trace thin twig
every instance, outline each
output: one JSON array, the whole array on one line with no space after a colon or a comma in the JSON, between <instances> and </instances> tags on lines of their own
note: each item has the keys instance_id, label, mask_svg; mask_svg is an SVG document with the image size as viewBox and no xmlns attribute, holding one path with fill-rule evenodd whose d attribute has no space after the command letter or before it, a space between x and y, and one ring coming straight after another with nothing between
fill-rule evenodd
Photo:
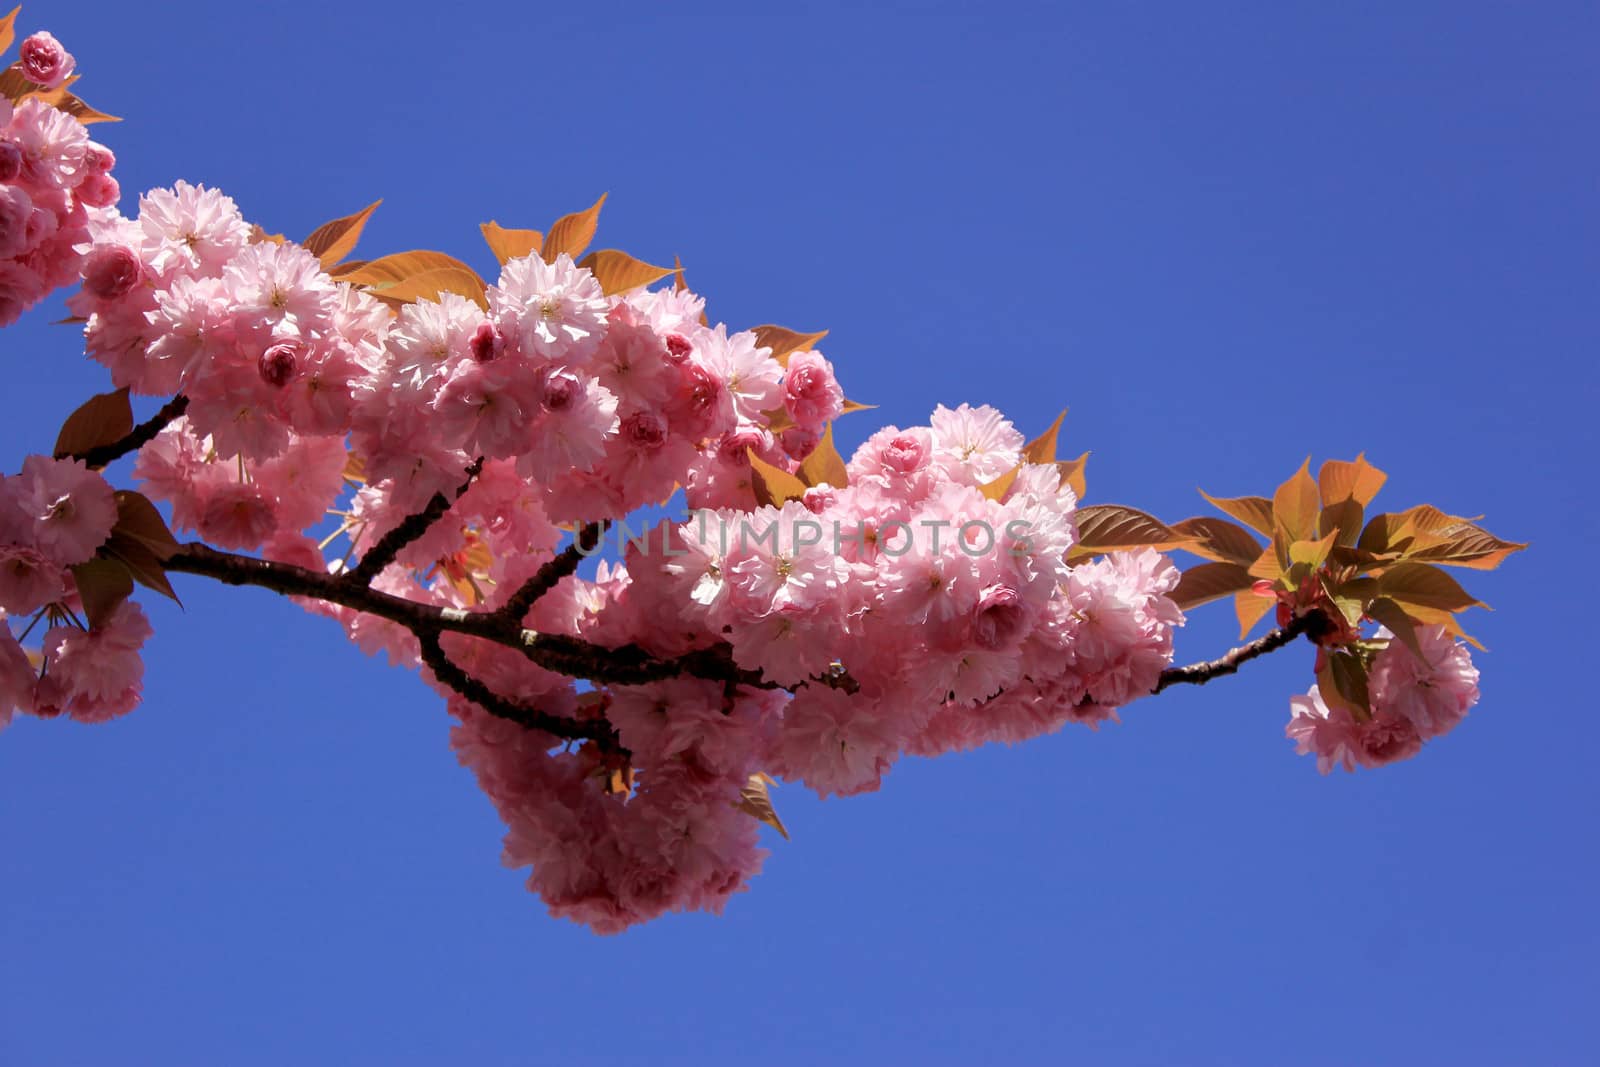
<instances>
[{"instance_id":1,"label":"thin twig","mask_svg":"<svg viewBox=\"0 0 1600 1067\"><path fill-rule=\"evenodd\" d=\"M397 557L404 548L422 536L466 491L481 471L485 459L479 456L467 470L466 478L449 499L441 492L436 492L424 509L408 517L378 540L372 548L363 554L358 564L346 574L345 580L353 584L369 585L374 578Z\"/></svg>"},{"instance_id":2,"label":"thin twig","mask_svg":"<svg viewBox=\"0 0 1600 1067\"><path fill-rule=\"evenodd\" d=\"M451 661L442 646L440 633L436 631L420 636L421 659L437 679L490 714L530 729L536 729L565 740L589 740L609 749L619 750L615 732L605 719L579 720L553 715L518 703L495 694L490 688Z\"/></svg>"},{"instance_id":3,"label":"thin twig","mask_svg":"<svg viewBox=\"0 0 1600 1067\"><path fill-rule=\"evenodd\" d=\"M1169 686L1179 684L1203 684L1215 678L1236 673L1242 664L1287 645L1303 634L1315 632L1327 622L1318 609L1295 618L1286 626L1245 645L1235 648L1217 659L1164 670L1152 694L1159 693Z\"/></svg>"},{"instance_id":4,"label":"thin twig","mask_svg":"<svg viewBox=\"0 0 1600 1067\"><path fill-rule=\"evenodd\" d=\"M79 460L91 468L102 468L124 455L137 450L152 440L172 422L184 414L189 403L188 397L180 393L171 398L153 417L139 424L118 440L73 454L69 458Z\"/></svg>"},{"instance_id":5,"label":"thin twig","mask_svg":"<svg viewBox=\"0 0 1600 1067\"><path fill-rule=\"evenodd\" d=\"M608 523L592 523L583 526L575 533L573 542L550 560L545 562L498 610L505 615L520 622L534 604L566 577L574 573L581 560L595 551L607 527Z\"/></svg>"}]
</instances>

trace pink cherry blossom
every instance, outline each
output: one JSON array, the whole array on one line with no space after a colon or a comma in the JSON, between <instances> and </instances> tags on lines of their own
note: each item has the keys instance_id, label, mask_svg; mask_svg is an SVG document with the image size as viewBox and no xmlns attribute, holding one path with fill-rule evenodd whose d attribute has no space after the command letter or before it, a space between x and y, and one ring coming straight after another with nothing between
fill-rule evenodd
<instances>
[{"instance_id":1,"label":"pink cherry blossom","mask_svg":"<svg viewBox=\"0 0 1600 1067\"><path fill-rule=\"evenodd\" d=\"M46 89L58 88L75 70L75 59L49 32L39 31L26 38L20 46L20 64L23 75L30 81Z\"/></svg>"}]
</instances>

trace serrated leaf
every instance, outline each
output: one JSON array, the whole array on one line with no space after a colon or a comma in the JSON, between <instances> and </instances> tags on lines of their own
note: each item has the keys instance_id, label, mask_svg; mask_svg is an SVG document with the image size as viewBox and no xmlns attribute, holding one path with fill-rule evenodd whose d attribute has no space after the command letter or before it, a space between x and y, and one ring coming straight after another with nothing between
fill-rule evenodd
<instances>
[{"instance_id":1,"label":"serrated leaf","mask_svg":"<svg viewBox=\"0 0 1600 1067\"><path fill-rule=\"evenodd\" d=\"M673 268L659 267L643 262L617 249L605 249L588 254L578 265L591 271L600 283L604 293L609 296L623 293L649 285L673 273Z\"/></svg>"},{"instance_id":2,"label":"serrated leaf","mask_svg":"<svg viewBox=\"0 0 1600 1067\"><path fill-rule=\"evenodd\" d=\"M1137 509L1114 504L1080 506L1075 515L1079 531L1079 542L1069 554L1069 560L1085 558L1101 553L1147 547L1163 550L1186 547L1194 539L1176 531L1152 516Z\"/></svg>"},{"instance_id":3,"label":"serrated leaf","mask_svg":"<svg viewBox=\"0 0 1600 1067\"><path fill-rule=\"evenodd\" d=\"M1043 465L1057 462L1056 457L1059 431L1067 412L1064 408L1047 431L1025 445L1022 451L1023 462Z\"/></svg>"},{"instance_id":4,"label":"serrated leaf","mask_svg":"<svg viewBox=\"0 0 1600 1067\"><path fill-rule=\"evenodd\" d=\"M1186 611L1206 603L1250 589L1255 580L1244 565L1232 562L1206 562L1183 571L1179 584L1170 595L1180 608Z\"/></svg>"},{"instance_id":5,"label":"serrated leaf","mask_svg":"<svg viewBox=\"0 0 1600 1067\"><path fill-rule=\"evenodd\" d=\"M136 582L163 594L175 601L180 601L166 576L161 560L154 551L141 541L115 531L99 551L101 556L114 559L125 565L130 575Z\"/></svg>"},{"instance_id":6,"label":"serrated leaf","mask_svg":"<svg viewBox=\"0 0 1600 1067\"><path fill-rule=\"evenodd\" d=\"M1378 579L1378 588L1381 593L1408 608L1417 607L1452 613L1474 606L1481 606L1482 602L1471 596L1449 575L1437 567L1419 563L1403 562L1389 566Z\"/></svg>"},{"instance_id":7,"label":"serrated leaf","mask_svg":"<svg viewBox=\"0 0 1600 1067\"><path fill-rule=\"evenodd\" d=\"M1261 543L1243 527L1225 519L1208 516L1198 516L1174 524L1172 529L1195 540L1185 551L1219 562L1229 562L1248 567L1260 557L1263 551Z\"/></svg>"},{"instance_id":8,"label":"serrated leaf","mask_svg":"<svg viewBox=\"0 0 1600 1067\"><path fill-rule=\"evenodd\" d=\"M1355 461L1327 460L1320 469L1317 480L1321 502L1324 508L1352 499L1363 508L1369 505L1387 479L1386 473L1368 464L1362 452Z\"/></svg>"},{"instance_id":9,"label":"serrated leaf","mask_svg":"<svg viewBox=\"0 0 1600 1067\"><path fill-rule=\"evenodd\" d=\"M1337 545L1354 546L1362 530L1364 510L1363 505L1353 498L1348 499L1325 505L1319 514L1317 530L1320 535L1334 534Z\"/></svg>"},{"instance_id":10,"label":"serrated leaf","mask_svg":"<svg viewBox=\"0 0 1600 1067\"><path fill-rule=\"evenodd\" d=\"M832 423L828 423L825 428L821 439L812 451L801 463L797 473L801 481L810 486L826 484L835 488L844 488L849 484L846 463L838 451L832 433Z\"/></svg>"},{"instance_id":11,"label":"serrated leaf","mask_svg":"<svg viewBox=\"0 0 1600 1067\"><path fill-rule=\"evenodd\" d=\"M788 359L794 352L811 349L829 333L825 330L813 333L802 333L771 324L756 326L752 331L755 335L757 347L765 347L771 350L771 357L787 368Z\"/></svg>"},{"instance_id":12,"label":"serrated leaf","mask_svg":"<svg viewBox=\"0 0 1600 1067\"><path fill-rule=\"evenodd\" d=\"M741 791L740 801L735 805L737 809L776 829L785 839L789 840L789 833L776 812L771 800L768 787L773 781L768 775L757 773L749 776L746 784Z\"/></svg>"},{"instance_id":13,"label":"serrated leaf","mask_svg":"<svg viewBox=\"0 0 1600 1067\"><path fill-rule=\"evenodd\" d=\"M998 502L1002 502L1022 470L1020 463L1008 471L989 482L980 484L976 487L985 498Z\"/></svg>"},{"instance_id":14,"label":"serrated leaf","mask_svg":"<svg viewBox=\"0 0 1600 1067\"><path fill-rule=\"evenodd\" d=\"M103 122L121 122L121 118L95 109L80 98L70 93L64 93L59 99L52 102L52 106L76 119L80 124L85 126Z\"/></svg>"},{"instance_id":15,"label":"serrated leaf","mask_svg":"<svg viewBox=\"0 0 1600 1067\"><path fill-rule=\"evenodd\" d=\"M445 253L419 249L388 255L367 262L358 270L344 275L339 279L354 285L367 286L376 289L394 285L428 271L450 268L462 271L474 278L481 293L486 284L469 265Z\"/></svg>"},{"instance_id":16,"label":"serrated leaf","mask_svg":"<svg viewBox=\"0 0 1600 1067\"><path fill-rule=\"evenodd\" d=\"M160 513L150 500L138 492L127 490L117 490L114 495L117 504L118 518L112 532L139 542L152 552L161 564L170 559L181 547L172 534Z\"/></svg>"},{"instance_id":17,"label":"serrated leaf","mask_svg":"<svg viewBox=\"0 0 1600 1067\"><path fill-rule=\"evenodd\" d=\"M118 606L132 594L134 587L133 577L125 564L118 560L97 557L84 563L73 566L71 570L85 614L91 626L97 628L104 625Z\"/></svg>"},{"instance_id":18,"label":"serrated leaf","mask_svg":"<svg viewBox=\"0 0 1600 1067\"><path fill-rule=\"evenodd\" d=\"M370 295L395 307L423 300L437 301L441 293L452 292L472 300L485 310L488 305L482 281L474 272L456 267L441 267L420 272L395 283L367 290Z\"/></svg>"},{"instance_id":19,"label":"serrated leaf","mask_svg":"<svg viewBox=\"0 0 1600 1067\"><path fill-rule=\"evenodd\" d=\"M1250 574L1257 579L1277 583L1283 578L1287 570L1285 563L1280 557L1275 545L1266 547L1257 558L1247 568Z\"/></svg>"},{"instance_id":20,"label":"serrated leaf","mask_svg":"<svg viewBox=\"0 0 1600 1067\"><path fill-rule=\"evenodd\" d=\"M282 245L286 243L286 237L282 234L269 234L258 224L252 224L248 241L252 244L271 243Z\"/></svg>"},{"instance_id":21,"label":"serrated leaf","mask_svg":"<svg viewBox=\"0 0 1600 1067\"><path fill-rule=\"evenodd\" d=\"M1395 601L1387 598L1378 598L1366 606L1366 615L1386 628L1404 643L1420 661L1424 658L1415 632L1416 620L1409 615L1404 607Z\"/></svg>"},{"instance_id":22,"label":"serrated leaf","mask_svg":"<svg viewBox=\"0 0 1600 1067\"><path fill-rule=\"evenodd\" d=\"M1200 494L1210 503L1220 510L1243 523L1248 527L1270 538L1274 535L1273 514L1272 502L1261 496L1248 496L1236 498L1215 498L1200 489Z\"/></svg>"},{"instance_id":23,"label":"serrated leaf","mask_svg":"<svg viewBox=\"0 0 1600 1067\"><path fill-rule=\"evenodd\" d=\"M1512 553L1526 548L1528 544L1504 541L1475 525L1466 524L1448 534L1437 535L1444 539L1425 547L1409 551L1404 555L1407 560L1482 570L1494 569Z\"/></svg>"},{"instance_id":24,"label":"serrated leaf","mask_svg":"<svg viewBox=\"0 0 1600 1067\"><path fill-rule=\"evenodd\" d=\"M1070 487L1079 501L1083 500L1086 494L1086 462L1091 452L1086 451L1074 460L1058 461L1056 465L1060 476L1061 483Z\"/></svg>"},{"instance_id":25,"label":"serrated leaf","mask_svg":"<svg viewBox=\"0 0 1600 1067\"><path fill-rule=\"evenodd\" d=\"M597 229L599 215L607 196L604 192L593 206L584 211L563 216L552 225L539 252L546 263L554 263L560 254L566 254L575 261L581 256L593 239Z\"/></svg>"},{"instance_id":26,"label":"serrated leaf","mask_svg":"<svg viewBox=\"0 0 1600 1067\"><path fill-rule=\"evenodd\" d=\"M796 476L762 460L752 449L747 449L752 471L752 485L758 505L781 507L787 500L798 500L803 497L807 486Z\"/></svg>"},{"instance_id":27,"label":"serrated leaf","mask_svg":"<svg viewBox=\"0 0 1600 1067\"><path fill-rule=\"evenodd\" d=\"M1325 562L1334 544L1336 535L1332 533L1318 540L1303 540L1294 542L1289 545L1288 552L1291 564L1300 564L1315 570Z\"/></svg>"},{"instance_id":28,"label":"serrated leaf","mask_svg":"<svg viewBox=\"0 0 1600 1067\"><path fill-rule=\"evenodd\" d=\"M59 459L89 451L120 440L133 430L134 422L128 388L123 388L113 392L96 395L77 408L64 422L55 444L54 457Z\"/></svg>"},{"instance_id":29,"label":"serrated leaf","mask_svg":"<svg viewBox=\"0 0 1600 1067\"><path fill-rule=\"evenodd\" d=\"M1314 538L1320 507L1320 496L1317 484L1309 475L1309 457L1295 475L1279 486L1273 498L1272 509L1275 525L1284 531L1290 543Z\"/></svg>"},{"instance_id":30,"label":"serrated leaf","mask_svg":"<svg viewBox=\"0 0 1600 1067\"><path fill-rule=\"evenodd\" d=\"M378 206L382 203L381 199L373 202L360 212L333 220L318 227L300 244L318 258L321 266L326 270L339 263L355 249L367 221Z\"/></svg>"},{"instance_id":31,"label":"serrated leaf","mask_svg":"<svg viewBox=\"0 0 1600 1067\"><path fill-rule=\"evenodd\" d=\"M1243 640L1258 623L1265 616L1276 607L1276 598L1262 596L1250 590L1246 590L1235 594L1234 598L1236 615L1240 623L1240 639Z\"/></svg>"},{"instance_id":32,"label":"serrated leaf","mask_svg":"<svg viewBox=\"0 0 1600 1067\"><path fill-rule=\"evenodd\" d=\"M480 229L490 249L502 267L510 260L541 253L544 235L540 231L528 229L510 229L502 227L494 220L479 225Z\"/></svg>"},{"instance_id":33,"label":"serrated leaf","mask_svg":"<svg viewBox=\"0 0 1600 1067\"><path fill-rule=\"evenodd\" d=\"M1322 659L1322 666L1317 673L1319 690L1329 707L1344 707L1361 722L1371 717L1367 669L1361 657L1344 651L1329 651Z\"/></svg>"},{"instance_id":34,"label":"serrated leaf","mask_svg":"<svg viewBox=\"0 0 1600 1067\"><path fill-rule=\"evenodd\" d=\"M9 50L15 39L14 21L21 9L19 6L12 9L9 14L0 19L0 56Z\"/></svg>"}]
</instances>

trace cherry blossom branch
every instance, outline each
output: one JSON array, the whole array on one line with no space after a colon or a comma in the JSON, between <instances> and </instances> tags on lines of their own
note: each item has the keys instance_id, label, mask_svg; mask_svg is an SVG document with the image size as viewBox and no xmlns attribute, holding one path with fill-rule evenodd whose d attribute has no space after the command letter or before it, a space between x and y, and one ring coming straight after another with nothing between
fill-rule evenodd
<instances>
[{"instance_id":1,"label":"cherry blossom branch","mask_svg":"<svg viewBox=\"0 0 1600 1067\"><path fill-rule=\"evenodd\" d=\"M487 686L451 661L442 646L440 632L436 631L419 636L422 661L439 681L491 714L530 729L536 729L565 740L590 740L608 749L620 750L615 732L604 719L578 720L557 716L514 702L495 693Z\"/></svg>"},{"instance_id":2,"label":"cherry blossom branch","mask_svg":"<svg viewBox=\"0 0 1600 1067\"><path fill-rule=\"evenodd\" d=\"M1328 624L1319 609L1294 618L1288 625L1245 645L1237 647L1217 659L1163 670L1152 696L1175 684L1204 684L1215 678L1236 673L1242 664L1288 645L1303 634L1316 634Z\"/></svg>"},{"instance_id":3,"label":"cherry blossom branch","mask_svg":"<svg viewBox=\"0 0 1600 1067\"><path fill-rule=\"evenodd\" d=\"M164 563L167 571L198 575L236 586L256 586L282 594L324 601L396 622L424 640L430 633L455 632L518 650L536 665L556 673L601 683L637 685L685 675L764 688L777 688L757 672L740 669L732 660L731 648L724 644L663 661L632 645L608 649L566 635L543 633L521 627L520 621L501 612L473 612L417 602L335 576L284 563L222 551L195 541L184 545Z\"/></svg>"},{"instance_id":4,"label":"cherry blossom branch","mask_svg":"<svg viewBox=\"0 0 1600 1067\"><path fill-rule=\"evenodd\" d=\"M441 492L436 492L423 510L408 517L378 540L370 550L364 553L358 564L345 575L346 580L353 584L368 585L408 545L422 536L466 491L482 470L484 459L480 456L467 469L465 479L449 499Z\"/></svg>"},{"instance_id":5,"label":"cherry blossom branch","mask_svg":"<svg viewBox=\"0 0 1600 1067\"><path fill-rule=\"evenodd\" d=\"M581 560L594 552L609 523L588 523L575 533L573 542L565 549L548 561L503 604L499 612L519 622L533 605L564 578L574 573Z\"/></svg>"},{"instance_id":6,"label":"cherry blossom branch","mask_svg":"<svg viewBox=\"0 0 1600 1067\"><path fill-rule=\"evenodd\" d=\"M188 397L180 393L173 397L149 419L137 425L125 435L115 441L78 452L66 457L81 461L90 468L102 468L119 458L140 448L151 441L172 422L184 414L189 404Z\"/></svg>"}]
</instances>

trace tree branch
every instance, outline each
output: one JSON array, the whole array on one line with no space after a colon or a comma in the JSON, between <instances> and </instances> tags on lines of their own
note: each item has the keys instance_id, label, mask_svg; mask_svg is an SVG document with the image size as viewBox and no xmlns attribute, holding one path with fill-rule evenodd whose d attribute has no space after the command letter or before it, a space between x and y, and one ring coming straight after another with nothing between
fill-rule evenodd
<instances>
[{"instance_id":1,"label":"tree branch","mask_svg":"<svg viewBox=\"0 0 1600 1067\"><path fill-rule=\"evenodd\" d=\"M1152 695L1176 684L1203 684L1215 678L1236 673L1242 664L1288 645L1303 634L1314 634L1326 626L1327 621L1318 609L1294 619L1286 626L1245 645L1233 649L1219 658L1164 670Z\"/></svg>"},{"instance_id":2,"label":"tree branch","mask_svg":"<svg viewBox=\"0 0 1600 1067\"><path fill-rule=\"evenodd\" d=\"M456 632L518 650L536 665L556 673L601 683L637 685L685 675L774 689L775 684L763 681L759 673L738 668L725 643L669 660L658 660L636 646L608 649L567 635L539 633L498 612L472 612L417 602L335 576L284 563L221 551L195 541L184 545L164 563L167 571L194 574L238 586L258 586L281 594L325 601L396 622L424 640L429 633Z\"/></svg>"},{"instance_id":3,"label":"tree branch","mask_svg":"<svg viewBox=\"0 0 1600 1067\"><path fill-rule=\"evenodd\" d=\"M180 393L171 398L153 417L139 424L118 440L73 454L69 458L79 460L91 468L102 468L119 458L142 447L156 436L172 422L184 414L189 403L188 397Z\"/></svg>"},{"instance_id":4,"label":"tree branch","mask_svg":"<svg viewBox=\"0 0 1600 1067\"><path fill-rule=\"evenodd\" d=\"M357 566L346 573L345 580L351 583L366 586L408 545L422 536L466 491L481 471L484 461L483 457L478 457L467 470L465 481L456 489L452 497L448 498L441 492L436 492L423 510L408 517L378 540L372 548L363 554Z\"/></svg>"},{"instance_id":5,"label":"tree branch","mask_svg":"<svg viewBox=\"0 0 1600 1067\"><path fill-rule=\"evenodd\" d=\"M609 750L621 750L615 731L604 719L579 720L552 715L499 696L481 681L473 677L450 660L440 641L440 631L419 635L422 660L439 681L491 714L530 729L535 729L566 740L590 740Z\"/></svg>"},{"instance_id":6,"label":"tree branch","mask_svg":"<svg viewBox=\"0 0 1600 1067\"><path fill-rule=\"evenodd\" d=\"M573 542L565 549L541 566L498 610L508 617L520 622L534 604L564 578L574 573L581 560L597 548L608 524L603 522L584 525L575 533Z\"/></svg>"}]
</instances>

